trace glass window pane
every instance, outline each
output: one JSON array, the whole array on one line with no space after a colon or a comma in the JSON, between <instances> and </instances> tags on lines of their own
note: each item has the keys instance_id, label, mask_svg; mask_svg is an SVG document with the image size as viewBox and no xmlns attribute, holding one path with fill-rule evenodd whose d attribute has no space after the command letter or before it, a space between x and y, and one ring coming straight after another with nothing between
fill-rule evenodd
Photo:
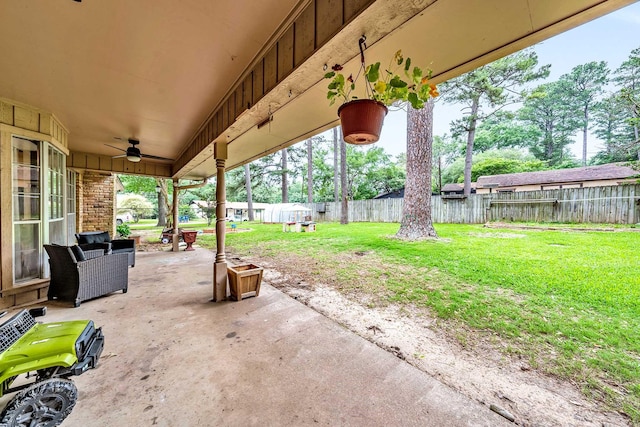
<instances>
[{"instance_id":1,"label":"glass window pane","mask_svg":"<svg viewBox=\"0 0 640 427\"><path fill-rule=\"evenodd\" d=\"M18 221L29 220L36 220L40 219L40 173L39 142L15 137L12 137L12 176L13 182L12 187L14 203L13 210L14 216L14 220Z\"/></svg>"},{"instance_id":2,"label":"glass window pane","mask_svg":"<svg viewBox=\"0 0 640 427\"><path fill-rule=\"evenodd\" d=\"M71 244L75 242L76 222L76 172L68 170L66 174L67 179L66 183L67 187L66 197L67 213L67 241Z\"/></svg>"},{"instance_id":3,"label":"glass window pane","mask_svg":"<svg viewBox=\"0 0 640 427\"><path fill-rule=\"evenodd\" d=\"M14 229L15 246L14 259L14 270L15 282L23 281L38 278L40 274L40 240L39 223L30 223L26 224L15 224Z\"/></svg>"},{"instance_id":4,"label":"glass window pane","mask_svg":"<svg viewBox=\"0 0 640 427\"><path fill-rule=\"evenodd\" d=\"M63 211L64 207L64 189L63 185L64 181L63 158L63 154L53 147L48 147L48 161L49 159L48 170L49 198L49 219L59 219L64 217Z\"/></svg>"},{"instance_id":5,"label":"glass window pane","mask_svg":"<svg viewBox=\"0 0 640 427\"><path fill-rule=\"evenodd\" d=\"M19 193L14 195L13 200L14 210L14 221L35 220L40 220L40 195L38 194Z\"/></svg>"},{"instance_id":6,"label":"glass window pane","mask_svg":"<svg viewBox=\"0 0 640 427\"><path fill-rule=\"evenodd\" d=\"M67 213L76 213L76 188L75 190L76 184L76 173L72 171L68 171L67 174Z\"/></svg>"}]
</instances>

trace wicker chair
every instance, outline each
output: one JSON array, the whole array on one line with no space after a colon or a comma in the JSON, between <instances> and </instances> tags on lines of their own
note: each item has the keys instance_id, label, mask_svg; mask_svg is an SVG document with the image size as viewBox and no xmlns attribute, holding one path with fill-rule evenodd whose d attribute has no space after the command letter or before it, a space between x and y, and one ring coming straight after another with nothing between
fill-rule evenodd
<instances>
[{"instance_id":1,"label":"wicker chair","mask_svg":"<svg viewBox=\"0 0 640 427\"><path fill-rule=\"evenodd\" d=\"M50 300L57 299L74 302L74 308L79 306L81 302L120 290L126 293L128 288L128 257L127 253L121 253L99 256L99 251L87 251L86 255L78 246L71 247L54 245L43 245L49 257L51 276L48 294Z\"/></svg>"}]
</instances>

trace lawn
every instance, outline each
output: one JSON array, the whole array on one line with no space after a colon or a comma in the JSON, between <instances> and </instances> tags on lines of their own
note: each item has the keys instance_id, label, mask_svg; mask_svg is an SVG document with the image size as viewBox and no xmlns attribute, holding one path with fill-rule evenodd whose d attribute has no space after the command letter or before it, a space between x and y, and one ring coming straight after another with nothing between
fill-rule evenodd
<instances>
[{"instance_id":1,"label":"lawn","mask_svg":"<svg viewBox=\"0 0 640 427\"><path fill-rule=\"evenodd\" d=\"M281 225L242 223L239 228L251 228L252 232L234 232L227 235L227 248L236 255L276 259L283 256L299 258L298 269L325 282L333 282L336 288L347 294L354 291L371 293L380 304L412 304L427 307L434 316L451 325L457 340L473 342L473 335L495 336L499 341L499 347L507 356L525 358L531 367L581 385L584 394L604 403L610 408L628 414L635 424L640 425L640 263L640 234L631 229L613 232L558 231L490 229L475 225L440 224L435 227L441 239L418 242L403 242L393 237L398 228L398 224L356 223L345 225L321 222L316 233L283 233ZM198 244L214 247L214 235L199 235ZM316 262L304 263L312 257Z\"/></svg>"}]
</instances>

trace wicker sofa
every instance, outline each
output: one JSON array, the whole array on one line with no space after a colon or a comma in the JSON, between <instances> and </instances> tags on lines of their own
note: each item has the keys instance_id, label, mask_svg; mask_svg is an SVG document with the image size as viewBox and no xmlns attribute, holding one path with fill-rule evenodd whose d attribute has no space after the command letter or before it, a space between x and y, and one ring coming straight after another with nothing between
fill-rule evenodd
<instances>
[{"instance_id":1,"label":"wicker sofa","mask_svg":"<svg viewBox=\"0 0 640 427\"><path fill-rule=\"evenodd\" d=\"M108 232L104 231L94 231L90 232L82 232L75 235L79 246L85 251L89 250L104 249L104 254L115 253L126 253L128 256L128 263L131 267L135 267L135 241L130 239L116 239L112 240Z\"/></svg>"},{"instance_id":2,"label":"wicker sofa","mask_svg":"<svg viewBox=\"0 0 640 427\"><path fill-rule=\"evenodd\" d=\"M109 293L121 290L126 294L128 287L128 254L120 253L105 255L102 250L94 250L84 251L78 246L43 245L49 257L51 275L48 296L50 300L56 299L73 302L75 308L83 301L105 295Z\"/></svg>"}]
</instances>

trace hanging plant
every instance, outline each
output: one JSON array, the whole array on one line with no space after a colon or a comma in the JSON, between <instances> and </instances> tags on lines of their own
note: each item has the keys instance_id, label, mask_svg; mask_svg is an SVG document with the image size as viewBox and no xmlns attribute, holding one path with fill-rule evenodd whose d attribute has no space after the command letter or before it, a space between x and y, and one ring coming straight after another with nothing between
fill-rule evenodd
<instances>
[{"instance_id":1,"label":"hanging plant","mask_svg":"<svg viewBox=\"0 0 640 427\"><path fill-rule=\"evenodd\" d=\"M377 62L370 65L365 65L364 58L365 36L359 40L361 55L361 67L360 71L364 71L365 88L366 98L359 98L353 94L356 90L356 85L360 72L355 79L351 74L347 77L342 73L343 67L339 64L334 65L331 71L325 74L325 78L329 80L327 96L331 106L338 100L342 100L343 104L338 110L343 131L343 136L346 142L354 144L368 144L378 141L384 119L388 111L387 107L406 102L410 103L413 108L421 109L429 99L439 95L436 85L430 82L432 71L426 68L412 67L411 58L404 58L400 49L397 51L387 67L381 70L381 63Z\"/></svg>"}]
</instances>

